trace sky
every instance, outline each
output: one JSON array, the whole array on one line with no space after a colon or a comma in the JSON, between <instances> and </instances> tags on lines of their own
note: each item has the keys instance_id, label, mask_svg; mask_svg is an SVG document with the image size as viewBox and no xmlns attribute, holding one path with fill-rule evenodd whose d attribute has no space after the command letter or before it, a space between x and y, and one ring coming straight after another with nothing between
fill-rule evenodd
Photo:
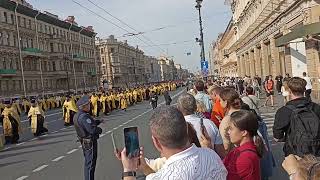
<instances>
[{"instance_id":1,"label":"sky","mask_svg":"<svg viewBox=\"0 0 320 180\"><path fill-rule=\"evenodd\" d=\"M195 42L195 38L199 37L199 28L198 13L195 7L195 0L26 0L37 9L53 13L64 19L69 15L75 16L75 20L79 25L86 26L92 25L100 38L106 38L111 34L121 41L127 40L130 45L134 46L138 46L148 55L158 57L163 54L167 54L174 59L175 63L179 64L195 73L200 67L200 48L199 44ZM204 31L204 40L206 51L206 59L209 59L209 52L210 44L217 38L218 34L224 31L232 15L229 7L224 4L224 0L203 0L202 8L202 12ZM142 35L131 37L122 37L127 33L146 32ZM106 11L130 26L128 27L107 14ZM75 3L77 2L90 10L86 9ZM93 2L99 6L97 7L88 1ZM152 31L164 27L164 29ZM117 27L108 21L113 22ZM97 14L94 14L88 10L92 11ZM191 55L187 56L190 51Z\"/></svg>"}]
</instances>

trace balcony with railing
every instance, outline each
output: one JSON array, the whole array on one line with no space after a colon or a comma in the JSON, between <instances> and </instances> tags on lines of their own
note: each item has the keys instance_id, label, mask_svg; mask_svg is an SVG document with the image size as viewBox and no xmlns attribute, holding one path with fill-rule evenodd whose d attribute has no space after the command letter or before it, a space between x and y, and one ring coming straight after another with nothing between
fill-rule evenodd
<instances>
[{"instance_id":1,"label":"balcony with railing","mask_svg":"<svg viewBox=\"0 0 320 180\"><path fill-rule=\"evenodd\" d=\"M0 76L13 76L17 75L17 73L16 69L0 69Z\"/></svg>"},{"instance_id":2,"label":"balcony with railing","mask_svg":"<svg viewBox=\"0 0 320 180\"><path fill-rule=\"evenodd\" d=\"M22 51L23 55L28 56L43 57L44 55L42 51L40 49L36 48L23 48Z\"/></svg>"}]
</instances>

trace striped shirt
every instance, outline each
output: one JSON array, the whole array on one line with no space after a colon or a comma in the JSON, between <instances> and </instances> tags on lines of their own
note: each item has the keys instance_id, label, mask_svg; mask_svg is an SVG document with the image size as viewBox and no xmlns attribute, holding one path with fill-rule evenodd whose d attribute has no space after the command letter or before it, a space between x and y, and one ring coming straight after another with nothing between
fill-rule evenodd
<instances>
[{"instance_id":1,"label":"striped shirt","mask_svg":"<svg viewBox=\"0 0 320 180\"><path fill-rule=\"evenodd\" d=\"M191 147L183 151L172 156L167 160L162 168L157 173L151 174L147 176L146 180L225 180L227 176L227 171L220 158L213 150L205 148L199 148L193 145Z\"/></svg>"}]
</instances>

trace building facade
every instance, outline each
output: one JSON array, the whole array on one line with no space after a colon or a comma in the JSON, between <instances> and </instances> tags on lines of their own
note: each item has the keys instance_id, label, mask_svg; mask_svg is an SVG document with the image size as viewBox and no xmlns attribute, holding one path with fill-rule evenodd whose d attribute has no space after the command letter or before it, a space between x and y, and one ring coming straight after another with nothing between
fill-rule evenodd
<instances>
[{"instance_id":1,"label":"building facade","mask_svg":"<svg viewBox=\"0 0 320 180\"><path fill-rule=\"evenodd\" d=\"M320 8L319 1L313 0L234 0L230 2L233 15L233 19L236 36L236 41L229 49L230 52L235 52L237 57L237 66L239 76L243 76L247 75L252 76L256 75L264 77L268 75L284 75L287 73L293 76L301 76L304 71L314 80L314 88L318 87L320 72L319 50L320 18Z\"/></svg>"},{"instance_id":2,"label":"building facade","mask_svg":"<svg viewBox=\"0 0 320 180\"><path fill-rule=\"evenodd\" d=\"M144 60L145 68L145 82L147 83L151 83L160 82L161 80L161 70L159 62L158 64L158 59L154 57L150 56L145 56L145 62Z\"/></svg>"},{"instance_id":3,"label":"building facade","mask_svg":"<svg viewBox=\"0 0 320 180\"><path fill-rule=\"evenodd\" d=\"M146 82L145 69L145 59L144 52L137 47L133 47L128 45L127 41L123 42L116 40L112 34L108 39L105 39L96 41L97 47L99 49L101 58L100 57L101 62L102 78L105 81L107 81L110 87L120 87L122 88L133 87L137 85L142 84Z\"/></svg>"},{"instance_id":4,"label":"building facade","mask_svg":"<svg viewBox=\"0 0 320 180\"><path fill-rule=\"evenodd\" d=\"M94 54L94 40L96 35L93 31L92 27L80 27L75 23L74 17L68 18L74 21L70 22L60 20L57 16L47 12L42 12L32 9L32 6L24 1L19 1L1 0L0 5L0 96L5 97L12 96L45 94L70 91L78 91L97 87L98 66Z\"/></svg>"}]
</instances>

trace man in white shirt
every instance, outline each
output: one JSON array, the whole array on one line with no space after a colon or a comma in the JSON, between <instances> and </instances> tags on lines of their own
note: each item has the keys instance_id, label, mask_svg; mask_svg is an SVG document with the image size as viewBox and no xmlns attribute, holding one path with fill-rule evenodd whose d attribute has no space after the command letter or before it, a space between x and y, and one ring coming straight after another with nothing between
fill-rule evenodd
<instances>
[{"instance_id":1,"label":"man in white shirt","mask_svg":"<svg viewBox=\"0 0 320 180\"><path fill-rule=\"evenodd\" d=\"M177 108L170 106L167 106L156 109L150 120L150 125L153 143L157 150L160 152L161 156L167 159L162 168L156 173L150 174L145 178L148 180L225 180L227 175L227 171L218 155L213 150L206 148L199 148L189 142L187 127L187 124L181 112ZM124 180L135 180L135 174L137 159L129 159L126 155L125 149L121 154L121 158L124 170Z\"/></svg>"},{"instance_id":2,"label":"man in white shirt","mask_svg":"<svg viewBox=\"0 0 320 180\"><path fill-rule=\"evenodd\" d=\"M222 138L220 134L219 130L216 126L212 121L208 119L202 118L196 115L197 103L195 98L191 95L186 93L187 94L183 94L178 98L177 105L178 109L182 112L186 121L192 124L197 134L198 139L200 140L201 135L203 134L201 128L201 119L203 120L203 124L207 131L209 136L210 136L212 143L213 146L214 144L214 149L219 156L223 159L225 155L225 150L224 150Z\"/></svg>"},{"instance_id":3,"label":"man in white shirt","mask_svg":"<svg viewBox=\"0 0 320 180\"><path fill-rule=\"evenodd\" d=\"M260 115L259 108L259 102L258 98L254 95L254 91L252 87L251 86L247 86L249 87L246 87L246 95L241 98L243 102L249 106L251 110L252 109L256 111L255 112L259 115Z\"/></svg>"},{"instance_id":4,"label":"man in white shirt","mask_svg":"<svg viewBox=\"0 0 320 180\"><path fill-rule=\"evenodd\" d=\"M309 99L310 101L311 99L312 85L311 78L307 76L306 72L303 72L303 79L306 80L307 84L306 86L305 97Z\"/></svg>"},{"instance_id":5,"label":"man in white shirt","mask_svg":"<svg viewBox=\"0 0 320 180\"><path fill-rule=\"evenodd\" d=\"M203 103L205 106L207 110L207 111L211 113L212 109L212 102L210 98L210 96L205 93L205 86L203 81L199 80L195 82L195 89L197 90L197 94L195 95L195 99L199 101L203 102Z\"/></svg>"}]
</instances>

